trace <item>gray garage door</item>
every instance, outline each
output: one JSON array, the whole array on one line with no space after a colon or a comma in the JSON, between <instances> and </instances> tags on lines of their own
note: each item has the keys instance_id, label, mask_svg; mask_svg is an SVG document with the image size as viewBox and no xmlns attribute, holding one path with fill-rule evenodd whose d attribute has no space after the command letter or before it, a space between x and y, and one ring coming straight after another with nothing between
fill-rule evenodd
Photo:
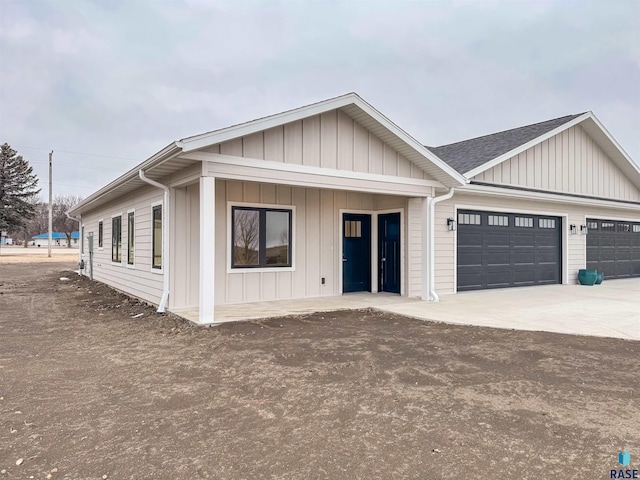
<instances>
[{"instance_id":1,"label":"gray garage door","mask_svg":"<svg viewBox=\"0 0 640 480\"><path fill-rule=\"evenodd\" d=\"M636 222L620 221L597 219L587 219L588 230L587 241L587 268L597 270L604 273L605 278L621 278L640 277L640 223Z\"/></svg>"},{"instance_id":2,"label":"gray garage door","mask_svg":"<svg viewBox=\"0 0 640 480\"><path fill-rule=\"evenodd\" d=\"M561 283L561 232L562 220L558 217L529 215L525 214L458 210L457 258L457 287L459 291Z\"/></svg>"}]
</instances>

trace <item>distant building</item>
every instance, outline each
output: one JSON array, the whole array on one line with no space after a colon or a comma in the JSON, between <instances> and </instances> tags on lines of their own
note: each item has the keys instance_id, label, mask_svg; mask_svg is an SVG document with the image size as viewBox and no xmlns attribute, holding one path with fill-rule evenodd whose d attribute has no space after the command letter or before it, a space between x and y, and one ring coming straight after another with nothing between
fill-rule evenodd
<instances>
[{"instance_id":1,"label":"distant building","mask_svg":"<svg viewBox=\"0 0 640 480\"><path fill-rule=\"evenodd\" d=\"M14 243L13 242L12 238L7 236L7 232L0 232L0 245L11 245Z\"/></svg>"},{"instance_id":2,"label":"distant building","mask_svg":"<svg viewBox=\"0 0 640 480\"><path fill-rule=\"evenodd\" d=\"M67 246L67 237L64 233L56 232L52 232L52 246ZM48 233L44 233L39 235L32 237L32 241L31 245L38 247L48 247ZM71 233L71 247L77 248L79 244L79 233L80 232L76 231Z\"/></svg>"}]
</instances>

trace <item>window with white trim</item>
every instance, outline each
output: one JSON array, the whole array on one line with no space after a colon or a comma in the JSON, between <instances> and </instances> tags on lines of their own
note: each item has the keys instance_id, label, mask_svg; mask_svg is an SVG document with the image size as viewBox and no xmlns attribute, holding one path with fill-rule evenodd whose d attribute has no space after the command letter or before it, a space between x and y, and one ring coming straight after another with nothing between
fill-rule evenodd
<instances>
[{"instance_id":1,"label":"window with white trim","mask_svg":"<svg viewBox=\"0 0 640 480\"><path fill-rule=\"evenodd\" d=\"M135 216L134 212L129 212L127 215L127 237L128 241L127 262L128 265L134 265L134 259L135 237Z\"/></svg>"},{"instance_id":2,"label":"window with white trim","mask_svg":"<svg viewBox=\"0 0 640 480\"><path fill-rule=\"evenodd\" d=\"M640 233L640 224L634 224L632 227L632 232L635 233Z\"/></svg>"},{"instance_id":3,"label":"window with white trim","mask_svg":"<svg viewBox=\"0 0 640 480\"><path fill-rule=\"evenodd\" d=\"M598 222L593 222L587 222L587 226L588 230L597 230L598 228Z\"/></svg>"},{"instance_id":4,"label":"window with white trim","mask_svg":"<svg viewBox=\"0 0 640 480\"><path fill-rule=\"evenodd\" d=\"M156 205L152 207L152 268L157 269L162 269L162 244L163 240L162 231L162 205Z\"/></svg>"},{"instance_id":5,"label":"window with white trim","mask_svg":"<svg viewBox=\"0 0 640 480\"><path fill-rule=\"evenodd\" d=\"M480 225L481 223L481 217L479 214L475 214L459 213L458 216L458 223L462 225Z\"/></svg>"},{"instance_id":6,"label":"window with white trim","mask_svg":"<svg viewBox=\"0 0 640 480\"><path fill-rule=\"evenodd\" d=\"M533 228L533 218L531 217L517 217L516 215L515 220L515 225L516 227L520 227Z\"/></svg>"},{"instance_id":7,"label":"window with white trim","mask_svg":"<svg viewBox=\"0 0 640 480\"><path fill-rule=\"evenodd\" d=\"M122 216L117 216L112 218L112 252L111 261L115 263L122 263Z\"/></svg>"},{"instance_id":8,"label":"window with white trim","mask_svg":"<svg viewBox=\"0 0 640 480\"><path fill-rule=\"evenodd\" d=\"M101 219L98 224L98 247L101 248L103 247L103 233L104 229L103 226L103 222Z\"/></svg>"},{"instance_id":9,"label":"window with white trim","mask_svg":"<svg viewBox=\"0 0 640 480\"><path fill-rule=\"evenodd\" d=\"M539 221L539 228L544 229L552 229L556 228L556 223L555 219L550 219L540 218Z\"/></svg>"},{"instance_id":10,"label":"window with white trim","mask_svg":"<svg viewBox=\"0 0 640 480\"><path fill-rule=\"evenodd\" d=\"M608 231L612 232L615 231L615 223L611 222L601 222L601 230L604 231Z\"/></svg>"},{"instance_id":11,"label":"window with white trim","mask_svg":"<svg viewBox=\"0 0 640 480\"><path fill-rule=\"evenodd\" d=\"M292 223L292 210L288 209L233 206L231 220L231 240L232 250L231 267L235 269L242 268L266 268L291 267L292 263L291 239Z\"/></svg>"},{"instance_id":12,"label":"window with white trim","mask_svg":"<svg viewBox=\"0 0 640 480\"><path fill-rule=\"evenodd\" d=\"M488 225L491 226L508 226L509 224L509 220L508 216L504 215L488 215Z\"/></svg>"}]
</instances>

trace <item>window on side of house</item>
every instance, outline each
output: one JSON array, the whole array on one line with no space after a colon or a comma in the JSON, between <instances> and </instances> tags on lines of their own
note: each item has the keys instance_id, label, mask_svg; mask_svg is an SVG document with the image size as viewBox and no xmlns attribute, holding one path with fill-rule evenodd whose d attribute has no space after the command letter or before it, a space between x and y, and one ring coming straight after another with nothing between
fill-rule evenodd
<instances>
[{"instance_id":1,"label":"window on side of house","mask_svg":"<svg viewBox=\"0 0 640 480\"><path fill-rule=\"evenodd\" d=\"M152 268L157 269L161 269L162 267L162 205L157 205L152 207Z\"/></svg>"},{"instance_id":2,"label":"window on side of house","mask_svg":"<svg viewBox=\"0 0 640 480\"><path fill-rule=\"evenodd\" d=\"M231 264L232 268L262 268L291 267L292 263L291 241L292 219L292 210L286 209L242 207L232 207L232 226L231 233L232 255Z\"/></svg>"},{"instance_id":3,"label":"window on side of house","mask_svg":"<svg viewBox=\"0 0 640 480\"><path fill-rule=\"evenodd\" d=\"M84 236L85 229L84 225L82 226L81 227L81 234L80 232L81 238L81 247L80 245L81 254L85 253L84 252L84 240L85 234Z\"/></svg>"},{"instance_id":4,"label":"window on side of house","mask_svg":"<svg viewBox=\"0 0 640 480\"><path fill-rule=\"evenodd\" d=\"M122 263L122 216L117 216L112 218L112 254L111 258L112 262L117 263Z\"/></svg>"},{"instance_id":5,"label":"window on side of house","mask_svg":"<svg viewBox=\"0 0 640 480\"><path fill-rule=\"evenodd\" d=\"M103 247L103 221L99 221L98 226L98 247L101 248Z\"/></svg>"},{"instance_id":6,"label":"window on side of house","mask_svg":"<svg viewBox=\"0 0 640 480\"><path fill-rule=\"evenodd\" d=\"M129 212L127 216L128 222L127 221L128 242L127 261L128 265L134 265L134 258L135 236L135 217L134 212Z\"/></svg>"}]
</instances>

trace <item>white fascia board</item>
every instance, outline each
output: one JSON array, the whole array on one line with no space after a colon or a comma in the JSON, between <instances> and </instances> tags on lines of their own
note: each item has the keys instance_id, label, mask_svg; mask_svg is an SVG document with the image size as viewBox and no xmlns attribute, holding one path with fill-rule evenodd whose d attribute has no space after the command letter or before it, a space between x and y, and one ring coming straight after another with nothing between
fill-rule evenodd
<instances>
[{"instance_id":1,"label":"white fascia board","mask_svg":"<svg viewBox=\"0 0 640 480\"><path fill-rule=\"evenodd\" d=\"M87 206L95 202L107 193L116 187L138 177L139 170L146 170L163 162L177 155L181 150L175 141L143 162L92 194L74 206L68 211L71 216L76 212L81 211Z\"/></svg>"},{"instance_id":2,"label":"white fascia board","mask_svg":"<svg viewBox=\"0 0 640 480\"><path fill-rule=\"evenodd\" d=\"M607 138L611 143L620 153L638 175L640 176L640 168L631 158L624 149L615 139L594 114L590 112L591 116L590 117L600 130L604 133Z\"/></svg>"},{"instance_id":3,"label":"white fascia board","mask_svg":"<svg viewBox=\"0 0 640 480\"><path fill-rule=\"evenodd\" d=\"M598 207L611 208L640 211L640 205L631 203L595 199L580 197L574 197L552 193L534 192L509 188L504 188L481 185L470 184L456 189L458 193L462 194L466 193L473 194L506 197L529 200L544 201L557 203L587 205Z\"/></svg>"},{"instance_id":4,"label":"white fascia board","mask_svg":"<svg viewBox=\"0 0 640 480\"><path fill-rule=\"evenodd\" d=\"M503 154L498 157L465 173L465 178L470 179L483 172L492 168L506 160L517 155L538 144L554 136L563 131L576 125L593 116L592 112L588 112L583 115L552 130L510 151Z\"/></svg>"},{"instance_id":5,"label":"white fascia board","mask_svg":"<svg viewBox=\"0 0 640 480\"><path fill-rule=\"evenodd\" d=\"M336 178L358 180L362 180L390 184L444 188L440 182L433 180L421 179L374 174L333 169L295 164L287 164L282 162L278 162L227 155L205 152L191 152L181 154L179 158L196 161L209 162L231 165L260 168L258 169Z\"/></svg>"},{"instance_id":6,"label":"white fascia board","mask_svg":"<svg viewBox=\"0 0 640 480\"><path fill-rule=\"evenodd\" d=\"M386 128L392 133L406 143L415 150L437 166L453 179L461 185L465 185L468 181L466 178L455 170L420 143L377 110L359 97L356 97L353 103L364 111L375 120Z\"/></svg>"}]
</instances>

